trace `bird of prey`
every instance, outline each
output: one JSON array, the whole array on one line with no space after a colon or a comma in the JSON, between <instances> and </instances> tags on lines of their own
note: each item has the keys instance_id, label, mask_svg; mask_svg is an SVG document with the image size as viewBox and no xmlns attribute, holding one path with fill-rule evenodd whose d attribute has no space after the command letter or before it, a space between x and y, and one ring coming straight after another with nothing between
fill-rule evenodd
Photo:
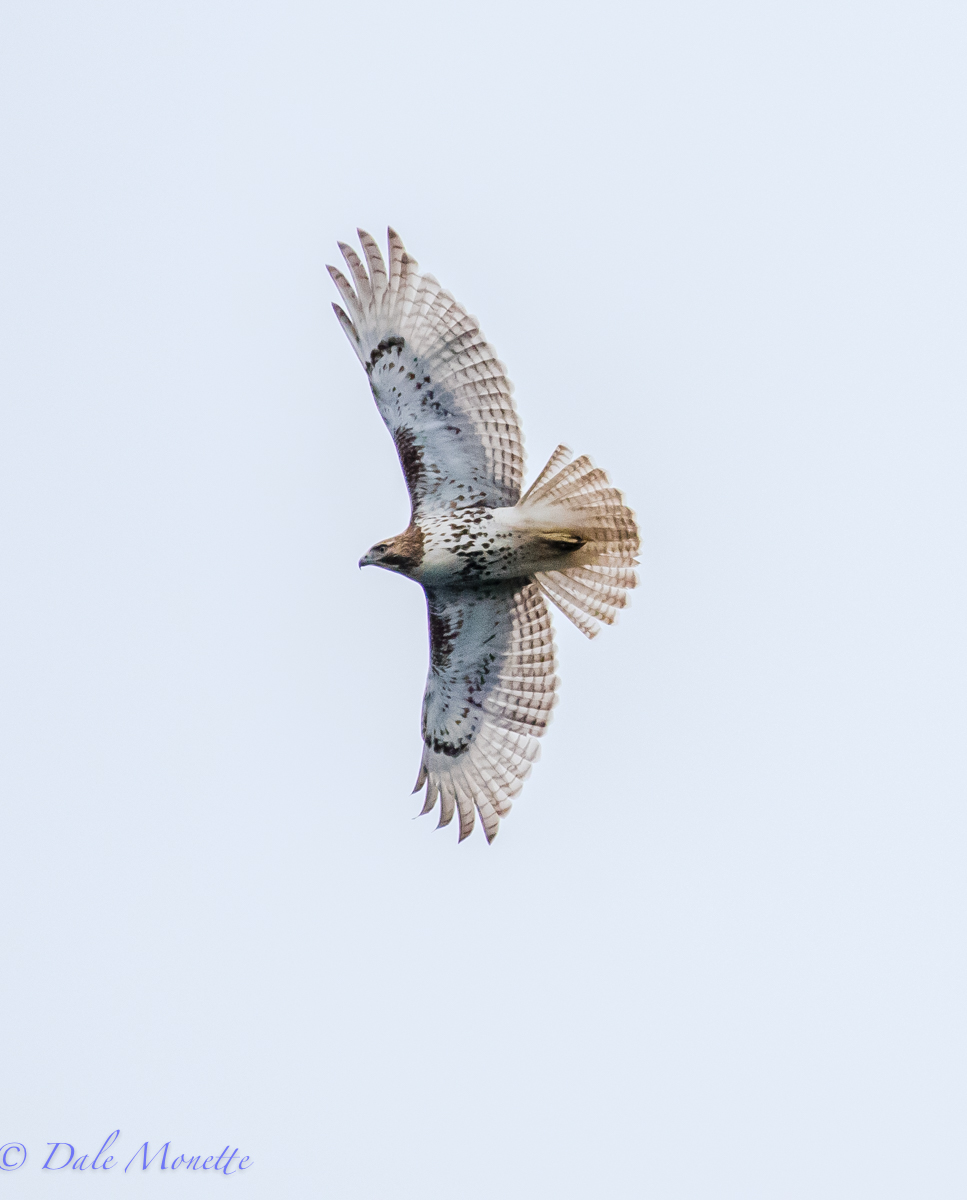
<instances>
[{"instance_id":1,"label":"bird of prey","mask_svg":"<svg viewBox=\"0 0 967 1200\"><path fill-rule=\"evenodd\" d=\"M522 495L524 456L518 419L505 369L471 315L407 254L397 233L388 230L388 265L372 235L358 231L365 263L351 247L338 243L353 282L332 266L328 268L348 311L334 303L334 310L367 375L376 405L395 443L411 500L411 523L400 535L375 544L359 561L405 575L423 586L428 610L430 661L422 711L423 754L414 793L426 788L422 814L431 812L439 799L441 827L458 813L461 842L473 830L475 809L490 842L534 763L556 698L555 651L547 600L551 601L589 638L613 620L635 584L639 538L634 516L602 471L561 445Z\"/></svg>"}]
</instances>

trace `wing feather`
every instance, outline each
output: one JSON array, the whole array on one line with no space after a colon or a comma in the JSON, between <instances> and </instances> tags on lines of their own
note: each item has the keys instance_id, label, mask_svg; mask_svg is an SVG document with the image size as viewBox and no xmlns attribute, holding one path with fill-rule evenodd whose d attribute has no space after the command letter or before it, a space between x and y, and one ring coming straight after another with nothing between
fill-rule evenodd
<instances>
[{"instance_id":1,"label":"wing feather","mask_svg":"<svg viewBox=\"0 0 967 1200\"><path fill-rule=\"evenodd\" d=\"M430 666L423 706L424 749L419 780L427 784L423 812L431 811L439 795L441 806L440 825L448 824L456 809L460 818L460 841L470 834L476 809L489 842L496 836L500 820L509 810L540 751L538 739L547 727L556 697L555 656L550 616L538 586L532 580L523 579L469 589L451 588L426 589L431 642Z\"/></svg>"},{"instance_id":2,"label":"wing feather","mask_svg":"<svg viewBox=\"0 0 967 1200\"><path fill-rule=\"evenodd\" d=\"M373 291L368 274L359 257L351 246L341 242L337 244L355 282L356 291L359 298L361 310L370 313L375 311Z\"/></svg>"},{"instance_id":3,"label":"wing feather","mask_svg":"<svg viewBox=\"0 0 967 1200\"><path fill-rule=\"evenodd\" d=\"M376 240L369 234L362 230L356 230L366 258L372 289L377 306L381 301L388 287L388 277L385 263Z\"/></svg>"},{"instance_id":4,"label":"wing feather","mask_svg":"<svg viewBox=\"0 0 967 1200\"><path fill-rule=\"evenodd\" d=\"M361 323L363 314L360 308L357 296L350 283L336 267L329 266L327 270L336 285L354 323Z\"/></svg>"},{"instance_id":5,"label":"wing feather","mask_svg":"<svg viewBox=\"0 0 967 1200\"><path fill-rule=\"evenodd\" d=\"M522 438L506 370L472 318L432 276L420 274L416 261L407 254L397 233L388 231L388 266L372 236L359 230L364 262L352 247L339 243L352 281L334 267L328 268L347 309L336 314L368 375L376 404L397 446L411 498L413 517L471 506L507 507L519 500L524 463Z\"/></svg>"}]
</instances>

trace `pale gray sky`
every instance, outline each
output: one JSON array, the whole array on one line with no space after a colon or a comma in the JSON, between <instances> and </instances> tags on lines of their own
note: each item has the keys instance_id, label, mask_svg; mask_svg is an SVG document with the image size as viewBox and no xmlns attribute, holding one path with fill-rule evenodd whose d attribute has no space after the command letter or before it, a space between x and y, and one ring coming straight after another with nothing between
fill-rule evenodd
<instances>
[{"instance_id":1,"label":"pale gray sky","mask_svg":"<svg viewBox=\"0 0 967 1200\"><path fill-rule=\"evenodd\" d=\"M253 1198L841 1200L963 1197L965 1100L965 270L965 12L938 2L332 5L289 0L56 3L8 4L0 50L2 108L2 757L3 1050L0 1141L25 1143L29 1162L1 1180L10 1196L80 1195L81 1178L40 1172L48 1140L93 1152L116 1127L125 1161L143 1140L194 1155L237 1144L255 1165L223 1186ZM478 316L514 382L534 472L559 440L593 457L626 492L643 525L642 584L621 624L591 643L557 620L562 696L538 766L493 846L412 820L427 637L421 591L405 579L356 569L360 552L405 525L408 504L392 446L334 317L324 264L359 223L381 237L390 221L418 260ZM95 1191L151 1196L191 1189L155 1173L102 1176Z\"/></svg>"}]
</instances>

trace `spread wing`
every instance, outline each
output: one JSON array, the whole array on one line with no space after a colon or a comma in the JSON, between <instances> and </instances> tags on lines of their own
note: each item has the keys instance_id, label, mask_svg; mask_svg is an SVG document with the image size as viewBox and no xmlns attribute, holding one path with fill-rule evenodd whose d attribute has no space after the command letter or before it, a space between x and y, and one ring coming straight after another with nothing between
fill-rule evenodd
<instances>
[{"instance_id":1,"label":"spread wing","mask_svg":"<svg viewBox=\"0 0 967 1200\"><path fill-rule=\"evenodd\" d=\"M427 784L423 814L431 811L439 798L441 806L440 825L447 825L458 810L461 841L473 830L475 806L490 842L539 754L539 741L549 721L557 687L551 619L537 584L523 579L468 589L448 588L426 589L430 634L430 665L423 705L424 752L415 792Z\"/></svg>"},{"instance_id":2,"label":"spread wing","mask_svg":"<svg viewBox=\"0 0 967 1200\"><path fill-rule=\"evenodd\" d=\"M349 311L332 306L368 375L375 402L396 444L411 499L413 517L471 506L503 507L515 505L520 495L524 457L517 416L505 370L472 318L432 276L419 274L416 262L406 254L399 236L390 229L388 269L373 237L358 230L366 267L352 248L339 243L354 283L333 267L328 268Z\"/></svg>"}]
</instances>

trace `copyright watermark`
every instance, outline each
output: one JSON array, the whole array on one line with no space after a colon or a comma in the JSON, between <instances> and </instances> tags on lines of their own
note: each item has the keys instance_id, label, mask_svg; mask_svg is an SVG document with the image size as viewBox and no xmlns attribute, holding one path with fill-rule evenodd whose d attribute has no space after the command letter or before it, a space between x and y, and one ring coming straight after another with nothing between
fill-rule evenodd
<instances>
[{"instance_id":1,"label":"copyright watermark","mask_svg":"<svg viewBox=\"0 0 967 1200\"><path fill-rule=\"evenodd\" d=\"M248 1170L254 1165L249 1155L240 1155L240 1149L228 1143L218 1155L189 1154L173 1152L170 1140L157 1146L152 1154L150 1142L144 1141L127 1157L118 1144L122 1132L117 1128L106 1138L97 1152L93 1155L66 1141L46 1142L46 1158L43 1153L33 1162L44 1158L39 1171L112 1171L121 1165L123 1174L137 1174L153 1170L166 1171L213 1172L227 1176ZM29 1156L24 1143L12 1141L0 1145L0 1171L16 1171L23 1167Z\"/></svg>"}]
</instances>

